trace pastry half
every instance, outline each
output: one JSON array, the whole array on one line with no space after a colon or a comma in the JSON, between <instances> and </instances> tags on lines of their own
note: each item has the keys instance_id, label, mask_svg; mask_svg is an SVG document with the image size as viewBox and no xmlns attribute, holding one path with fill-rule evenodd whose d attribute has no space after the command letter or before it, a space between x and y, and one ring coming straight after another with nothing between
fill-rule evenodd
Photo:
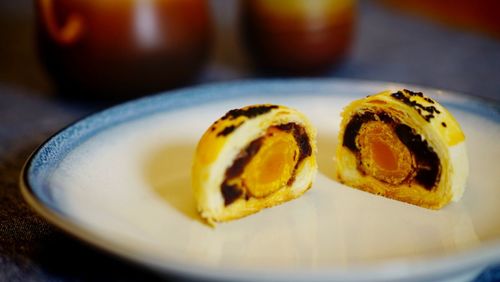
<instances>
[{"instance_id":1,"label":"pastry half","mask_svg":"<svg viewBox=\"0 0 500 282\"><path fill-rule=\"evenodd\" d=\"M231 110L213 124L203 135L197 146L192 169L192 182L198 209L202 217L212 224L239 218L252 214L262 209L282 203L298 197L311 187L317 170L316 157L316 131L304 115L293 109L278 105L262 104Z\"/></svg>"},{"instance_id":2,"label":"pastry half","mask_svg":"<svg viewBox=\"0 0 500 282\"><path fill-rule=\"evenodd\" d=\"M338 178L342 183L368 192L431 209L439 209L451 201L458 201L462 196L468 173L468 161L465 143L465 137L458 123L447 109L434 100L420 93L404 89L396 92L387 91L352 102L343 110L336 157Z\"/></svg>"}]
</instances>

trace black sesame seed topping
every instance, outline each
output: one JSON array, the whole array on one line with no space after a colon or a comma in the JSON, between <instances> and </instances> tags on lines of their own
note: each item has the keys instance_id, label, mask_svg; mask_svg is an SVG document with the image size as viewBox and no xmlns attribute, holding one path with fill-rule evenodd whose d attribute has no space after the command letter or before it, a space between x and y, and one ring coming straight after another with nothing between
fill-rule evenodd
<instances>
[{"instance_id":1,"label":"black sesame seed topping","mask_svg":"<svg viewBox=\"0 0 500 282\"><path fill-rule=\"evenodd\" d=\"M403 90L411 96L414 96L423 97L423 93L421 92L414 92L410 90L406 89Z\"/></svg>"},{"instance_id":2,"label":"black sesame seed topping","mask_svg":"<svg viewBox=\"0 0 500 282\"><path fill-rule=\"evenodd\" d=\"M217 133L216 137L222 136L226 136L233 132L240 124L236 125L231 125L224 128L224 129Z\"/></svg>"},{"instance_id":3,"label":"black sesame seed topping","mask_svg":"<svg viewBox=\"0 0 500 282\"><path fill-rule=\"evenodd\" d=\"M436 103L430 98L429 97L425 97L424 100L432 104Z\"/></svg>"},{"instance_id":4,"label":"black sesame seed topping","mask_svg":"<svg viewBox=\"0 0 500 282\"><path fill-rule=\"evenodd\" d=\"M401 91L391 94L391 98L392 97L415 109L428 123L431 119L435 117L434 114L438 114L442 113L433 106L425 106L421 104L414 100L412 100L404 93L406 92L411 97L413 96L424 97L424 101L425 100L430 103L435 103L432 99L423 96L422 92L413 92L409 90L405 89L406 90Z\"/></svg>"},{"instance_id":5,"label":"black sesame seed topping","mask_svg":"<svg viewBox=\"0 0 500 282\"><path fill-rule=\"evenodd\" d=\"M235 109L231 110L222 117L222 120L229 119L235 119L241 116L244 116L248 118L252 118L266 113L278 107L277 105L260 105L256 106L252 106L245 109Z\"/></svg>"},{"instance_id":6,"label":"black sesame seed topping","mask_svg":"<svg viewBox=\"0 0 500 282\"><path fill-rule=\"evenodd\" d=\"M423 116L424 118L427 122L430 122L431 119L435 117L434 116L433 114L431 114Z\"/></svg>"},{"instance_id":7,"label":"black sesame seed topping","mask_svg":"<svg viewBox=\"0 0 500 282\"><path fill-rule=\"evenodd\" d=\"M253 118L266 113L274 109L280 107L276 105L259 105L257 106L252 106L245 109L235 109L231 110L224 115L221 119L222 120L230 119L231 120L237 119L239 117L244 116L248 118ZM227 136L240 126L243 123L239 123L241 124L227 126L224 129L217 133L217 137L223 136ZM212 131L216 130L213 127Z\"/></svg>"}]
</instances>

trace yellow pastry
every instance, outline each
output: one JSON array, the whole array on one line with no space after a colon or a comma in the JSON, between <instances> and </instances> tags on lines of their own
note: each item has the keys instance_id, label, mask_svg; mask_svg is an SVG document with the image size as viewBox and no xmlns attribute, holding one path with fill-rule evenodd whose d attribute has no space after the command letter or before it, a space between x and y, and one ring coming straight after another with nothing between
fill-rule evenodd
<instances>
[{"instance_id":1,"label":"yellow pastry","mask_svg":"<svg viewBox=\"0 0 500 282\"><path fill-rule=\"evenodd\" d=\"M197 146L192 171L192 183L199 213L208 223L213 224L243 217L265 208L273 206L298 197L310 188L317 170L316 157L316 132L306 117L297 111L283 106L264 104L231 110L213 124L203 135Z\"/></svg>"},{"instance_id":2,"label":"yellow pastry","mask_svg":"<svg viewBox=\"0 0 500 282\"><path fill-rule=\"evenodd\" d=\"M342 183L371 193L431 209L438 209L453 201L458 201L462 196L468 173L468 161L465 143L465 137L458 123L447 109L434 100L420 93L404 89L396 92L387 91L352 102L343 111L336 154L337 176Z\"/></svg>"}]
</instances>

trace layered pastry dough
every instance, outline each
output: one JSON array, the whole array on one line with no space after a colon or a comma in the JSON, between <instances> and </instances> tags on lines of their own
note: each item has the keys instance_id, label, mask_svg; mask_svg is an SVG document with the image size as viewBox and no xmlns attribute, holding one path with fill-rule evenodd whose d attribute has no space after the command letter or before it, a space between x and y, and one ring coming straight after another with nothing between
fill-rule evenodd
<instances>
[{"instance_id":1,"label":"layered pastry dough","mask_svg":"<svg viewBox=\"0 0 500 282\"><path fill-rule=\"evenodd\" d=\"M358 100L353 102L344 109L336 154L338 179L345 184L365 191L430 209L439 209L451 201L458 201L462 196L468 173L468 162L465 143L465 137L458 123L444 107L434 100L420 93L404 89L396 92L387 91Z\"/></svg>"},{"instance_id":2,"label":"layered pastry dough","mask_svg":"<svg viewBox=\"0 0 500 282\"><path fill-rule=\"evenodd\" d=\"M192 172L192 183L199 213L211 224L239 218L298 197L310 188L317 170L316 157L316 132L306 117L297 111L283 106L264 104L250 106L230 111L214 123L204 134L198 144L195 155Z\"/></svg>"}]
</instances>

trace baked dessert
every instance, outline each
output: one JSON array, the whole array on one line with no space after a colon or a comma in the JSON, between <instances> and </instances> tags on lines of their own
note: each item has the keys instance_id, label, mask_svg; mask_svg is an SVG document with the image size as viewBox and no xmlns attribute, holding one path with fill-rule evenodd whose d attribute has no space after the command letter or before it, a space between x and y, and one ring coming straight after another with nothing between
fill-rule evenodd
<instances>
[{"instance_id":1,"label":"baked dessert","mask_svg":"<svg viewBox=\"0 0 500 282\"><path fill-rule=\"evenodd\" d=\"M241 218L266 208L297 198L310 188L317 170L316 155L316 131L304 115L293 109L279 105L263 104L231 110L209 127L201 138L196 149L192 171L192 182L198 210L203 218L210 224Z\"/></svg>"},{"instance_id":2,"label":"baked dessert","mask_svg":"<svg viewBox=\"0 0 500 282\"><path fill-rule=\"evenodd\" d=\"M404 89L396 92L387 91L355 101L346 107L343 112L336 153L337 171L338 179L346 185L389 198L432 209L438 209L453 201L458 201L462 196L468 173L468 161L464 135L458 123L447 109L434 100L420 93Z\"/></svg>"}]
</instances>

